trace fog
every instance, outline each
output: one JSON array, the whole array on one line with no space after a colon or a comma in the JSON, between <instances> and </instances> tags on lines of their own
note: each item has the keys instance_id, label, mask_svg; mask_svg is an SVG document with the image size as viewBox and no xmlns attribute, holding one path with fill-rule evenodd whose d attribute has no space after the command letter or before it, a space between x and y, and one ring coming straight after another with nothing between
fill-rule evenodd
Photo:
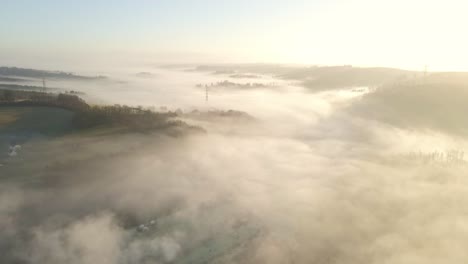
<instances>
[{"instance_id":1,"label":"fog","mask_svg":"<svg viewBox=\"0 0 468 264\"><path fill-rule=\"evenodd\" d=\"M420 73L407 73L418 76L403 82L398 74L391 82L386 75L381 84L374 80L369 84L362 80L349 84L345 81L318 89L309 87L311 80L308 76L249 67L233 66L238 76L209 70L198 70L195 65L167 67L152 65L92 71L82 70L78 74L108 77L98 81L78 81L47 79L47 87L81 92L86 100L94 104L116 104L137 105L163 111L181 109L180 120L205 128L205 133L189 133L176 137L162 133L73 134L55 138L32 138L24 142L18 156L0 160L2 180L0 187L0 248L2 263L263 263L462 263L468 258L464 245L468 242L467 212L463 203L468 200L466 165L463 154L467 148L464 98L468 89L464 80L452 76L420 78ZM236 83L264 83L265 87L247 89L209 86L207 101L205 85L225 80ZM244 112L249 118L230 116L195 118L194 109L201 113L232 110ZM40 86L37 79L27 83Z\"/></svg>"}]
</instances>

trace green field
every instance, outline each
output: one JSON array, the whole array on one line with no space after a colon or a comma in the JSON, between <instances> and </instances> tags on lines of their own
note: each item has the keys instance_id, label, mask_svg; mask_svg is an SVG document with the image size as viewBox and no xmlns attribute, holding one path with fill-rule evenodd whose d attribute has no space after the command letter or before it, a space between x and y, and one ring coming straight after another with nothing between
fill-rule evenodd
<instances>
[{"instance_id":1,"label":"green field","mask_svg":"<svg viewBox=\"0 0 468 264\"><path fill-rule=\"evenodd\" d=\"M17 144L22 145L35 139L52 138L63 135L72 130L72 123L73 113L70 111L57 108L41 107L0 107L0 164L12 159L8 156L9 146L11 144Z\"/></svg>"},{"instance_id":2,"label":"green field","mask_svg":"<svg viewBox=\"0 0 468 264\"><path fill-rule=\"evenodd\" d=\"M14 133L47 136L55 136L64 134L72 129L72 124L73 112L66 110L57 108L43 107L0 107L0 134L10 134Z\"/></svg>"}]
</instances>

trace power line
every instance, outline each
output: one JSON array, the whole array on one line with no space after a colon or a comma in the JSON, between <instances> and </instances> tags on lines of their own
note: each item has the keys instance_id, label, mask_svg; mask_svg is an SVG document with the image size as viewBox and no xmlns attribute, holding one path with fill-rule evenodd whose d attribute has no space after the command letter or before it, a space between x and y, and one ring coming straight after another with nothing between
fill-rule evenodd
<instances>
[{"instance_id":1,"label":"power line","mask_svg":"<svg viewBox=\"0 0 468 264\"><path fill-rule=\"evenodd\" d=\"M45 77L42 77L43 91L45 94L46 90L46 82Z\"/></svg>"}]
</instances>

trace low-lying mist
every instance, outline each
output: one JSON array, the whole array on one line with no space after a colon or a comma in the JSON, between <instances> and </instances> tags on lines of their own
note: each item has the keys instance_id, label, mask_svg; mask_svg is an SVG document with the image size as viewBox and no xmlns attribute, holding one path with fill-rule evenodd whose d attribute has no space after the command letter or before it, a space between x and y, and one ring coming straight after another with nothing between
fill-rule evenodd
<instances>
[{"instance_id":1,"label":"low-lying mist","mask_svg":"<svg viewBox=\"0 0 468 264\"><path fill-rule=\"evenodd\" d=\"M47 80L50 87L80 91L88 101L95 103L139 105L163 111L181 109L180 120L205 128L206 132L173 136L162 133L75 133L53 138L32 138L24 143L18 156L8 158L0 168L0 250L2 263L293 263L463 263L468 256L463 246L468 242L467 213L463 205L468 198L466 164L463 154L467 146L462 101L466 91L464 82L458 81L456 85L430 84L430 78L408 83L379 86L344 86L340 89L307 89L301 80L278 78L286 72L267 72L232 70L213 74L190 69L157 68L153 67L113 72L101 72L108 80L91 81ZM256 82L275 83L280 87L253 89L209 89L207 101L205 87L196 87L200 83L216 83L224 80L240 83ZM231 109L241 112L218 114ZM255 74L255 81L247 74Z\"/></svg>"}]
</instances>

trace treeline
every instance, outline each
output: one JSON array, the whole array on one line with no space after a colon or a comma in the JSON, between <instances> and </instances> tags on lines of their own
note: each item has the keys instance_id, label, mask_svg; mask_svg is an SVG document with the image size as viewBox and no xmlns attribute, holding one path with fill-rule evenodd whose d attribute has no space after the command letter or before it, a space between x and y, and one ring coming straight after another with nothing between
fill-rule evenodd
<instances>
[{"instance_id":1,"label":"treeline","mask_svg":"<svg viewBox=\"0 0 468 264\"><path fill-rule=\"evenodd\" d=\"M78 128L89 128L99 126L117 125L138 130L156 129L185 124L181 121L171 120L178 115L174 112L159 113L139 107L137 108L124 105L113 105L111 106L94 106L90 107L84 111L80 111L75 114L74 123Z\"/></svg>"},{"instance_id":2,"label":"treeline","mask_svg":"<svg viewBox=\"0 0 468 264\"><path fill-rule=\"evenodd\" d=\"M78 129L85 129L102 126L118 126L138 131L145 131L157 129L171 129L175 131L179 129L201 131L203 130L197 127L191 126L180 120L173 120L178 116L176 112L156 112L140 107L131 107L124 105L100 106L91 106L79 97L73 94L59 94L31 91L0 90L0 106L34 106L57 107L69 110L74 112L73 124Z\"/></svg>"},{"instance_id":3,"label":"treeline","mask_svg":"<svg viewBox=\"0 0 468 264\"><path fill-rule=\"evenodd\" d=\"M85 111L90 108L88 104L78 96L70 94L60 94L40 92L35 91L13 90L4 89L0 91L0 105L7 106L38 106L57 107L62 108L76 112Z\"/></svg>"},{"instance_id":4,"label":"treeline","mask_svg":"<svg viewBox=\"0 0 468 264\"><path fill-rule=\"evenodd\" d=\"M179 135L186 132L204 132L203 128L197 126L193 126L175 118L179 116L176 112L156 112L140 107L131 107L124 105L113 105L111 106L92 106L82 111L76 112L73 121L75 127L79 129L85 129L103 126L111 126L125 128L131 131L147 132L149 131L162 130L171 135Z\"/></svg>"}]
</instances>

